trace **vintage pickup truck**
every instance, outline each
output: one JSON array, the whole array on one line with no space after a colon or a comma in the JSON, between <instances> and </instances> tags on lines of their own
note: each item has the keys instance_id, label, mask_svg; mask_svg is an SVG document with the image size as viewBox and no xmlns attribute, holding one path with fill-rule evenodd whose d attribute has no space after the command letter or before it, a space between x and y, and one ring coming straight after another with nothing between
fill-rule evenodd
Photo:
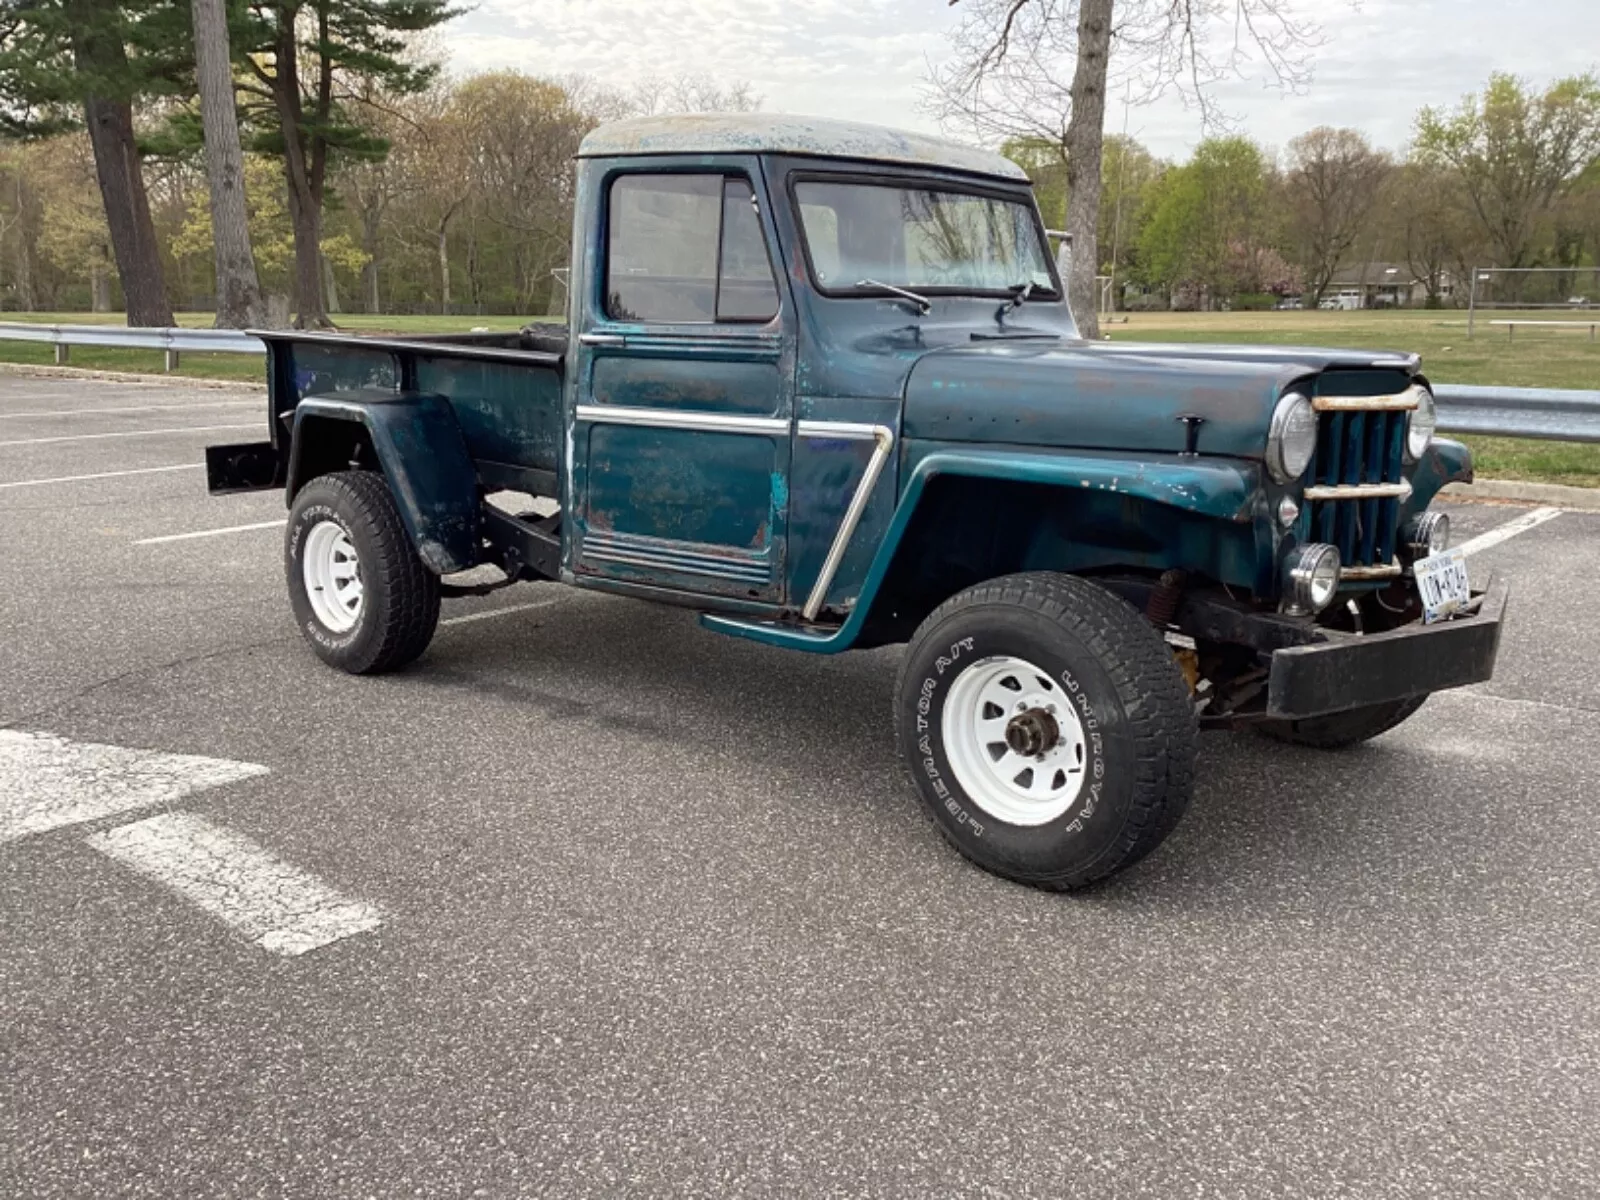
<instances>
[{"instance_id":1,"label":"vintage pickup truck","mask_svg":"<svg viewBox=\"0 0 1600 1200\"><path fill-rule=\"evenodd\" d=\"M266 332L271 442L209 448L211 490L284 489L290 510L284 561L295 620L322 659L351 673L395 670L424 653L445 597L485 589L450 577L481 566L498 582L549 581L695 608L709 630L815 654L905 642L894 717L900 751L936 825L964 855L1004 877L1050 889L1084 886L1139 860L1174 828L1191 797L1198 729L1250 725L1286 742L1331 749L1367 740L1407 719L1430 693L1490 677L1506 598L1497 585L1474 593L1432 500L1445 483L1472 477L1467 449L1434 436L1434 401L1415 355L1389 352L1088 342L1079 337L1027 178L1009 160L971 147L867 126L769 115L629 119L592 131L579 151L567 327L413 339Z\"/></svg>"}]
</instances>

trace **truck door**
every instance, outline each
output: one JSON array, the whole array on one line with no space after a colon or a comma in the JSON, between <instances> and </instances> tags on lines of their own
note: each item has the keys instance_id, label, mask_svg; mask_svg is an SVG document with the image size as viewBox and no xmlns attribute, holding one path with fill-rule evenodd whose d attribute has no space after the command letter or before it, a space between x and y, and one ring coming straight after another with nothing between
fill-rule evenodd
<instances>
[{"instance_id":1,"label":"truck door","mask_svg":"<svg viewBox=\"0 0 1600 1200\"><path fill-rule=\"evenodd\" d=\"M578 326L572 358L575 386L567 510L574 521L569 563L579 582L606 580L776 604L784 602L787 500L795 341L789 298L773 265L779 260L757 160L741 158L670 172L659 159L635 160L597 181L598 235L574 311Z\"/></svg>"}]
</instances>

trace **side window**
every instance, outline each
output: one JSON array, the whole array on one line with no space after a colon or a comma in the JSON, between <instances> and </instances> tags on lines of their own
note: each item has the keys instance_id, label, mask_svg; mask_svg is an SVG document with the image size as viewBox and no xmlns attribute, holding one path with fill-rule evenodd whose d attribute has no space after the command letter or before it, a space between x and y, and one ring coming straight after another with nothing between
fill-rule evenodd
<instances>
[{"instance_id":1,"label":"side window","mask_svg":"<svg viewBox=\"0 0 1600 1200\"><path fill-rule=\"evenodd\" d=\"M615 319L668 323L706 323L714 321L767 321L778 312L778 296L750 186L744 180L715 175L622 175L610 187L607 250L606 312Z\"/></svg>"},{"instance_id":2,"label":"side window","mask_svg":"<svg viewBox=\"0 0 1600 1200\"><path fill-rule=\"evenodd\" d=\"M723 184L723 219L717 307L717 319L723 321L768 321L778 313L778 297L764 236L750 186L745 180L729 178Z\"/></svg>"}]
</instances>

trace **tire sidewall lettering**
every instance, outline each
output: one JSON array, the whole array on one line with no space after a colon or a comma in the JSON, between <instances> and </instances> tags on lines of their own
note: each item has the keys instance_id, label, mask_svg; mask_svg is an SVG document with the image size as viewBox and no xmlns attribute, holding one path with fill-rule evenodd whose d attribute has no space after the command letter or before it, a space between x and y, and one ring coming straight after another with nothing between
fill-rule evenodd
<instances>
[{"instance_id":1,"label":"tire sidewall lettering","mask_svg":"<svg viewBox=\"0 0 1600 1200\"><path fill-rule=\"evenodd\" d=\"M1030 843L1085 843L1085 858L1098 851L1093 844L1115 833L1121 822L1120 809L1130 781L1119 777L1110 762L1122 740L1114 731L1121 723L1119 701L1111 680L1094 661L1080 662L1084 654L1068 644L1049 646L1015 632L962 634L937 640L938 651L926 652L916 671L907 673L910 764L936 816L953 837L996 845L994 852L1023 859ZM966 794L953 774L942 741L943 705L961 671L980 661L1010 653L1046 668L1076 710L1085 735L1085 786L1065 814L1042 826L1014 826L989 815ZM1113 711L1119 718L1107 724Z\"/></svg>"}]
</instances>

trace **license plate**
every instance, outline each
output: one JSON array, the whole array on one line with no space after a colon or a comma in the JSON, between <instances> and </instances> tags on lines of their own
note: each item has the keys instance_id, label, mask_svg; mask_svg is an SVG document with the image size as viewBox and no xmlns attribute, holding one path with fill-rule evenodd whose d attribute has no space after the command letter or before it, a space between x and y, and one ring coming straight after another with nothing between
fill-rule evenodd
<instances>
[{"instance_id":1,"label":"license plate","mask_svg":"<svg viewBox=\"0 0 1600 1200\"><path fill-rule=\"evenodd\" d=\"M1465 608L1471 600L1471 591L1464 552L1458 548L1416 561L1413 570L1424 611L1425 622L1430 624L1446 618Z\"/></svg>"}]
</instances>

